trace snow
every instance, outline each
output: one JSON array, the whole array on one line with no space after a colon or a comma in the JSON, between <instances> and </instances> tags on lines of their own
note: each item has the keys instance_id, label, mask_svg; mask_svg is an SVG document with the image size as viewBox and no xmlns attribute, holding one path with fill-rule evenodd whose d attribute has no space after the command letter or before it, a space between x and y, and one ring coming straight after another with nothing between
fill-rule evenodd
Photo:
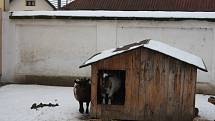
<instances>
[{"instance_id":1,"label":"snow","mask_svg":"<svg viewBox=\"0 0 215 121\"><path fill-rule=\"evenodd\" d=\"M161 42L153 40L150 40L149 43L144 45L144 47L157 51L170 56L172 57L188 63L196 66L201 69L206 70L207 70L202 59L199 57L184 51L170 46Z\"/></svg>"},{"instance_id":2,"label":"snow","mask_svg":"<svg viewBox=\"0 0 215 121\"><path fill-rule=\"evenodd\" d=\"M73 88L71 87L44 86L36 85L23 85L11 84L13 85L8 85L1 87L0 88L0 121L78 121L82 120L87 117L85 116L87 115L82 115L78 112L78 108L79 104L78 103L75 99L73 93ZM215 106L210 103L207 102L209 95L205 95L197 94L196 97L196 107L199 108L199 113L201 117L212 120L215 120ZM60 105L56 107L48 107L38 108L38 110L33 109L29 109L33 103L41 103L39 102L46 103L57 103Z\"/></svg>"},{"instance_id":3,"label":"snow","mask_svg":"<svg viewBox=\"0 0 215 121\"><path fill-rule=\"evenodd\" d=\"M208 102L208 98L211 96L209 95L196 94L196 100L195 105L199 110L199 115L203 118L214 121L215 119L215 105L212 104Z\"/></svg>"},{"instance_id":4,"label":"snow","mask_svg":"<svg viewBox=\"0 0 215 121\"><path fill-rule=\"evenodd\" d=\"M100 53L94 56L85 62L84 65L86 65L97 61L105 58L111 57L111 56L119 54L124 52L126 51L118 51L114 52L115 48L111 49L103 51Z\"/></svg>"},{"instance_id":5,"label":"snow","mask_svg":"<svg viewBox=\"0 0 215 121\"><path fill-rule=\"evenodd\" d=\"M57 87L51 86L29 85L8 85L6 86L0 87L0 117L0 121L78 121L82 118L84 118L84 116L79 114L78 110L79 106L78 101L75 100L73 93L73 88L71 87ZM38 103L36 104L42 103L49 104L47 103L59 104L59 106L55 107L48 107L38 108L38 110L32 109L30 109L33 103Z\"/></svg>"},{"instance_id":6,"label":"snow","mask_svg":"<svg viewBox=\"0 0 215 121\"><path fill-rule=\"evenodd\" d=\"M61 0L61 7L62 7L67 4L73 1L74 0ZM58 0L47 0L57 8L58 6Z\"/></svg>"},{"instance_id":7,"label":"snow","mask_svg":"<svg viewBox=\"0 0 215 121\"><path fill-rule=\"evenodd\" d=\"M119 51L115 51L116 49L117 48L113 49L106 50L102 52L101 53L94 56L87 60L87 61L80 67L88 65L99 60L107 58L112 56L118 54L122 53L126 51L132 50L141 46L143 46L143 47L157 51L170 56L174 58L178 59L187 63L194 65L199 68L205 71L207 71L207 70L203 61L200 57L194 55L179 49L173 47L158 41L154 40L148 40L150 41L146 44L141 44L134 46L133 46L126 50ZM137 43L139 43L138 41Z\"/></svg>"},{"instance_id":8,"label":"snow","mask_svg":"<svg viewBox=\"0 0 215 121\"><path fill-rule=\"evenodd\" d=\"M91 11L93 10L76 10L72 11L13 11L11 15L12 16L14 17L19 16L60 16L79 17L118 17L118 18L122 17L128 18L132 17L137 18L181 18L200 19L215 19L215 12L188 12L174 11L168 12L170 11L111 11L97 10Z\"/></svg>"}]
</instances>

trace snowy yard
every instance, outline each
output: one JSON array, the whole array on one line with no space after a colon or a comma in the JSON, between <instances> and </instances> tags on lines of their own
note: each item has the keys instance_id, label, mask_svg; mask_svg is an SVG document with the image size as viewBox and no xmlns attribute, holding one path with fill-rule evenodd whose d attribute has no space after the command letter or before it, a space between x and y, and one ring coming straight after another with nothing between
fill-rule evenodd
<instances>
[{"instance_id":1,"label":"snowy yard","mask_svg":"<svg viewBox=\"0 0 215 121\"><path fill-rule=\"evenodd\" d=\"M73 88L71 87L58 87L50 86L30 85L6 85L8 86L1 87L0 90L0 121L78 121L83 118L83 116L79 114L78 110L79 106L78 102L74 99L73 94ZM57 102L60 106L52 107L48 107L38 108L38 110L32 109L31 108L31 107L33 103L51 103L56 104Z\"/></svg>"},{"instance_id":2,"label":"snowy yard","mask_svg":"<svg viewBox=\"0 0 215 121\"><path fill-rule=\"evenodd\" d=\"M51 86L29 85L8 85L6 86L0 87L0 121L77 121L84 120L85 116L79 114L78 109L79 104L78 103L74 98L73 92L73 88L71 87L57 87ZM200 111L200 116L211 120L215 120L215 106L207 102L207 100L209 96L207 95L198 95L200 94L196 95L196 107L198 107ZM46 104L50 103L54 104L58 103L59 105L60 106L52 107L48 107L38 108L38 110L32 109L31 108L31 107L33 103L46 103Z\"/></svg>"}]
</instances>

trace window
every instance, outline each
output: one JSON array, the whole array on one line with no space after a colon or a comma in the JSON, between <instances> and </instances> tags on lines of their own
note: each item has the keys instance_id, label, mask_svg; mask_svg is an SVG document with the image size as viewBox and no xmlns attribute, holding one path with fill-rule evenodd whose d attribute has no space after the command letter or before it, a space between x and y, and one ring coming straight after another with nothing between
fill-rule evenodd
<instances>
[{"instance_id":1,"label":"window","mask_svg":"<svg viewBox=\"0 0 215 121\"><path fill-rule=\"evenodd\" d=\"M97 100L98 104L118 105L124 105L125 99L125 78L126 72L123 70L99 70L98 74L98 78L97 95Z\"/></svg>"},{"instance_id":2,"label":"window","mask_svg":"<svg viewBox=\"0 0 215 121\"><path fill-rule=\"evenodd\" d=\"M35 6L35 0L26 0L26 6Z\"/></svg>"}]
</instances>

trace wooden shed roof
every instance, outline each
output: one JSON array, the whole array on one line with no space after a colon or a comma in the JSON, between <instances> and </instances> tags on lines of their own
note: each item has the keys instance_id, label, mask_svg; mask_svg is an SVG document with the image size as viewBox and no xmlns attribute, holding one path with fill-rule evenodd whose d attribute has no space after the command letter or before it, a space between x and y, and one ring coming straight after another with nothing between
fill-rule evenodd
<instances>
[{"instance_id":1,"label":"wooden shed roof","mask_svg":"<svg viewBox=\"0 0 215 121\"><path fill-rule=\"evenodd\" d=\"M184 51L168 45L164 43L158 41L152 40L144 40L142 41L141 41L133 43L117 48L115 48L103 51L96 54L91 57L79 67L81 68L90 65L100 60L106 59L115 55L116 55L141 47L147 48L153 50L167 55L184 62L195 66L200 69L207 72L207 69L202 58L199 57L190 53Z\"/></svg>"}]
</instances>

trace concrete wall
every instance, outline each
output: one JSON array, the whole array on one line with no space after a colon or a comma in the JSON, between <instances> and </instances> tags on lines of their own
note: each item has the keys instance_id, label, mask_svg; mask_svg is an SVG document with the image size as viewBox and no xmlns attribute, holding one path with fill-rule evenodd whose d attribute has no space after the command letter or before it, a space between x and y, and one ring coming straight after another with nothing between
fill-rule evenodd
<instances>
[{"instance_id":1,"label":"concrete wall","mask_svg":"<svg viewBox=\"0 0 215 121\"><path fill-rule=\"evenodd\" d=\"M2 74L2 37L3 39L2 34L2 10L0 7L0 77Z\"/></svg>"},{"instance_id":2,"label":"concrete wall","mask_svg":"<svg viewBox=\"0 0 215 121\"><path fill-rule=\"evenodd\" d=\"M202 82L215 85L215 51L213 47L215 45L214 34L215 24L212 22L192 20L182 21L157 21L135 20L60 20L53 19L45 20L32 19L28 20L20 20L12 20L4 21L4 34L9 35L4 37L3 44L3 73L2 80L5 81L14 82L14 80L22 80L23 75L34 75L57 76L90 76L90 69L89 67L81 69L78 68L84 61L97 52L106 49L116 47L132 42L139 41L145 39L153 39L161 41L199 56L203 58L209 71L207 72L198 71L198 82Z\"/></svg>"},{"instance_id":3,"label":"concrete wall","mask_svg":"<svg viewBox=\"0 0 215 121\"><path fill-rule=\"evenodd\" d=\"M13 0L10 5L10 11L15 11L30 10L53 10L53 8L44 0L35 0L35 4L37 5L33 6L26 6L26 0Z\"/></svg>"}]
</instances>

